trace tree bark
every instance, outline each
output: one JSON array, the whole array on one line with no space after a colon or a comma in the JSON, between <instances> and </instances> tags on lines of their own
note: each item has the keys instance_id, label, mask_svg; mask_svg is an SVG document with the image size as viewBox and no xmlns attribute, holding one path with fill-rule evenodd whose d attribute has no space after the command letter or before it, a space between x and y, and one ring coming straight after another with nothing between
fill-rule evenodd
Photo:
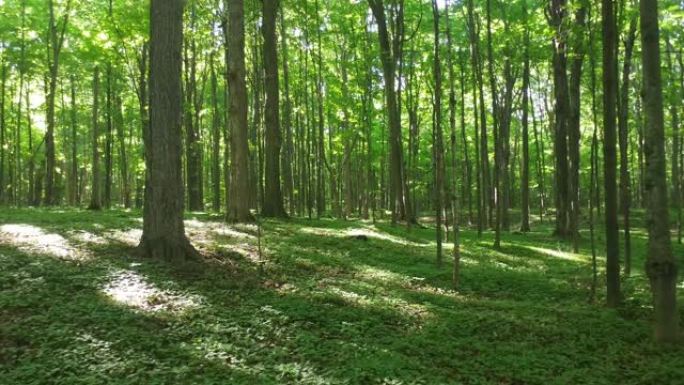
<instances>
[{"instance_id":1,"label":"tree bark","mask_svg":"<svg viewBox=\"0 0 684 385\"><path fill-rule=\"evenodd\" d=\"M249 164L248 130L247 123L248 105L246 84L245 47L244 0L227 0L228 17L227 22L227 39L228 49L227 76L229 91L228 125L231 131L230 140L230 156L231 160L230 169L231 182L226 204L228 208L227 217L228 222L249 222L254 220L250 211Z\"/></svg>"},{"instance_id":2,"label":"tree bark","mask_svg":"<svg viewBox=\"0 0 684 385\"><path fill-rule=\"evenodd\" d=\"M619 247L619 236L617 194L617 181L616 126L616 111L618 78L617 74L615 5L614 0L602 0L603 52L603 105L604 141L603 145L604 161L604 184L606 248L606 266L607 306L616 307L621 303L620 284Z\"/></svg>"},{"instance_id":3,"label":"tree bark","mask_svg":"<svg viewBox=\"0 0 684 385\"><path fill-rule=\"evenodd\" d=\"M646 271L649 278L653 294L655 318L655 339L659 342L675 342L678 338L679 317L676 304L677 265L671 248L667 197L667 191L665 157L665 137L661 72L657 0L640 0L640 23L644 87L644 108L647 121L644 138L645 142L646 168L647 225L649 237Z\"/></svg>"},{"instance_id":4,"label":"tree bark","mask_svg":"<svg viewBox=\"0 0 684 385\"><path fill-rule=\"evenodd\" d=\"M92 171L91 194L91 200L88 209L93 210L100 210L102 206L100 187L101 187L100 165L99 138L99 68L96 66L94 70L93 85L92 127Z\"/></svg>"},{"instance_id":5,"label":"tree bark","mask_svg":"<svg viewBox=\"0 0 684 385\"><path fill-rule=\"evenodd\" d=\"M183 217L184 196L181 166L181 115L182 107L181 88L183 25L183 0L152 0L150 12L150 126L145 139L147 174L143 222L143 232L138 249L143 256L176 262L198 257L198 254L185 235Z\"/></svg>"},{"instance_id":6,"label":"tree bark","mask_svg":"<svg viewBox=\"0 0 684 385\"><path fill-rule=\"evenodd\" d=\"M261 214L266 217L287 217L284 207L280 183L280 164L281 138L279 114L279 85L277 55L276 21L279 0L263 0L263 24L262 29L264 40L263 51L265 79L265 179L264 201Z\"/></svg>"}]
</instances>

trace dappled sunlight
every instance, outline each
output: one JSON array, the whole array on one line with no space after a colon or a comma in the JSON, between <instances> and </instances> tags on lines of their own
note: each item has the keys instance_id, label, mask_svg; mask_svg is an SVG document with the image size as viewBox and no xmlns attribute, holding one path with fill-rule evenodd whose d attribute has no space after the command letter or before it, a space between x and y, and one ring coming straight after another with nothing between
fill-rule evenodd
<instances>
[{"instance_id":1,"label":"dappled sunlight","mask_svg":"<svg viewBox=\"0 0 684 385\"><path fill-rule=\"evenodd\" d=\"M74 261L84 261L90 259L91 255L87 251L79 249L70 243L67 239L60 235L55 233L49 233L38 227L26 224L8 224L0 226L0 243L14 247L23 252L30 253L45 254L60 259Z\"/></svg>"},{"instance_id":2,"label":"dappled sunlight","mask_svg":"<svg viewBox=\"0 0 684 385\"><path fill-rule=\"evenodd\" d=\"M106 238L122 243L129 246L134 247L138 245L142 236L142 229L127 229L125 230L119 230L109 231L104 234Z\"/></svg>"},{"instance_id":3,"label":"dappled sunlight","mask_svg":"<svg viewBox=\"0 0 684 385\"><path fill-rule=\"evenodd\" d=\"M70 239L80 243L92 245L104 245L109 244L109 241L105 238L99 235L83 230L73 230L73 231L66 232Z\"/></svg>"},{"instance_id":4,"label":"dappled sunlight","mask_svg":"<svg viewBox=\"0 0 684 385\"><path fill-rule=\"evenodd\" d=\"M381 232L370 226L365 226L361 227L358 227L346 229L332 229L313 227L302 227L298 230L303 233L329 237L344 238L362 238L375 239L389 242L405 246L424 247L428 247L433 246L429 243L426 244L413 242L406 239L383 232Z\"/></svg>"},{"instance_id":5,"label":"dappled sunlight","mask_svg":"<svg viewBox=\"0 0 684 385\"><path fill-rule=\"evenodd\" d=\"M570 252L563 251L558 249L553 249L531 246L522 245L521 247L528 249L535 252L543 254L548 256L570 261L587 263L589 262L588 257L582 254L578 254Z\"/></svg>"},{"instance_id":6,"label":"dappled sunlight","mask_svg":"<svg viewBox=\"0 0 684 385\"><path fill-rule=\"evenodd\" d=\"M141 311L148 312L166 311L173 312L181 312L200 307L202 300L200 296L183 293L177 293L165 290L159 288L135 271L129 270L120 270L111 274L108 281L101 289L104 294L115 302Z\"/></svg>"}]
</instances>

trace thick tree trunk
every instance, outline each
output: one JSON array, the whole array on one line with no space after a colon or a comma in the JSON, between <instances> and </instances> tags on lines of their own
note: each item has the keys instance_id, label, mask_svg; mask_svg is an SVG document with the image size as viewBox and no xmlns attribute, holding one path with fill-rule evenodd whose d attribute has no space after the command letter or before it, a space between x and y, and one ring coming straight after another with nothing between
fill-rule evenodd
<instances>
[{"instance_id":1,"label":"thick tree trunk","mask_svg":"<svg viewBox=\"0 0 684 385\"><path fill-rule=\"evenodd\" d=\"M655 319L655 339L660 342L675 342L679 337L678 325L679 319L676 303L677 266L671 247L667 195L665 155L665 138L659 40L658 13L656 0L640 0L643 75L644 83L644 106L647 123L645 131L646 177L647 223L649 237L646 270L653 292Z\"/></svg>"},{"instance_id":2,"label":"thick tree trunk","mask_svg":"<svg viewBox=\"0 0 684 385\"><path fill-rule=\"evenodd\" d=\"M603 52L603 102L604 141L603 145L604 161L604 166L606 253L606 267L607 305L611 307L617 307L621 301L620 286L619 243L617 177L616 126L617 88L618 83L616 49L616 34L615 5L613 0L602 0Z\"/></svg>"},{"instance_id":3,"label":"thick tree trunk","mask_svg":"<svg viewBox=\"0 0 684 385\"><path fill-rule=\"evenodd\" d=\"M146 163L148 170L145 197L142 238L138 247L143 256L162 259L176 262L197 257L197 253L185 235L183 219L184 193L181 166L181 114L182 108L181 89L183 18L183 0L151 0L150 79L150 125L145 140Z\"/></svg>"}]
</instances>

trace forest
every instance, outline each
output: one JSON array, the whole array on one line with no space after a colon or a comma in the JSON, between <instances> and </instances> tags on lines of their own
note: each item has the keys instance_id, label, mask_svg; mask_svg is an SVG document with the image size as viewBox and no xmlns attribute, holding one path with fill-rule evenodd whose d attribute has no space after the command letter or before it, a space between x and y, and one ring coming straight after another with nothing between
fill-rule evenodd
<instances>
[{"instance_id":1,"label":"forest","mask_svg":"<svg viewBox=\"0 0 684 385\"><path fill-rule=\"evenodd\" d=\"M684 384L683 298L684 221L684 2L677 0L0 0L0 384Z\"/></svg>"}]
</instances>

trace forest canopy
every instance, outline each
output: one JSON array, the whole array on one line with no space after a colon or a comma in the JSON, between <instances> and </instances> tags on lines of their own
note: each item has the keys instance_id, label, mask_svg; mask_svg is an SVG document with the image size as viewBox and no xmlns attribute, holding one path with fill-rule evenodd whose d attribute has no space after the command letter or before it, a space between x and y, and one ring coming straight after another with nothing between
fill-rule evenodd
<instances>
[{"instance_id":1,"label":"forest canopy","mask_svg":"<svg viewBox=\"0 0 684 385\"><path fill-rule=\"evenodd\" d=\"M676 297L684 292L679 266L683 262L684 144L684 3L678 0L0 0L0 263L7 266L7 299L0 299L0 370L22 383L38 343L33 333L38 326L20 303L28 285L21 275L57 278L65 274L64 291L80 290L73 280L84 273L92 286L115 268L121 280L143 293L133 314L161 313L176 320L176 310L190 303L170 294L175 289L200 293L208 304L217 289L248 298L234 316L250 324L251 308L293 336L279 339L278 330L256 328L281 350L228 374L214 367L207 381L225 377L248 383L546 383L561 368L529 372L530 365L550 365L542 347L547 339L565 346L584 332L577 324L564 324L568 331L527 330L531 340L517 340L504 321L491 327L503 333L504 360L514 360L517 344L534 344L530 364L495 363L494 346L470 351L470 358L482 354L491 371L470 362L472 373L458 371L447 359L437 371L419 376L412 372L431 366L431 357L410 364L399 333L426 352L438 351L442 359L448 348L438 347L443 333L449 343L463 347L481 330L471 324L503 316L519 327L551 309L560 312L567 294L572 313L560 315L620 329L602 336L620 345L609 356L638 352L649 363L620 375L617 357L596 383L650 383L656 378L655 366L666 378L681 378L684 362L657 343L680 344L683 314ZM379 373L364 374L362 360L342 362L353 350L344 350L338 361L295 352L300 347L312 350L339 327L325 324L321 302L332 307L334 321L355 330L345 338L355 345L370 337L377 349L367 355L381 355ZM199 304L189 310L218 325L232 317L221 305ZM83 304L104 311L116 295L111 281L100 296L83 293ZM258 344L240 325L238 338L250 355ZM566 368L597 347L573 347ZM568 374L561 382L592 382L590 371ZM355 321L344 316L347 307L374 326L359 330ZM92 321L115 323L131 314L93 315ZM169 284L159 303L149 303L155 284ZM65 263L46 258L39 267L24 263L36 256L55 254ZM176 343L202 332L163 336ZM56 318L73 328L73 319L57 310ZM43 369L61 365L52 359L38 360ZM33 310L42 303L36 294L28 296ZM132 363L110 370L143 370ZM306 321L306 308L322 312ZM656 345L627 346L628 339ZM297 329L315 325L310 336ZM487 308L477 322L478 303ZM321 351L335 352L334 346L323 344ZM392 357L377 353L384 344ZM253 373L254 366L266 365L263 373Z\"/></svg>"}]
</instances>

